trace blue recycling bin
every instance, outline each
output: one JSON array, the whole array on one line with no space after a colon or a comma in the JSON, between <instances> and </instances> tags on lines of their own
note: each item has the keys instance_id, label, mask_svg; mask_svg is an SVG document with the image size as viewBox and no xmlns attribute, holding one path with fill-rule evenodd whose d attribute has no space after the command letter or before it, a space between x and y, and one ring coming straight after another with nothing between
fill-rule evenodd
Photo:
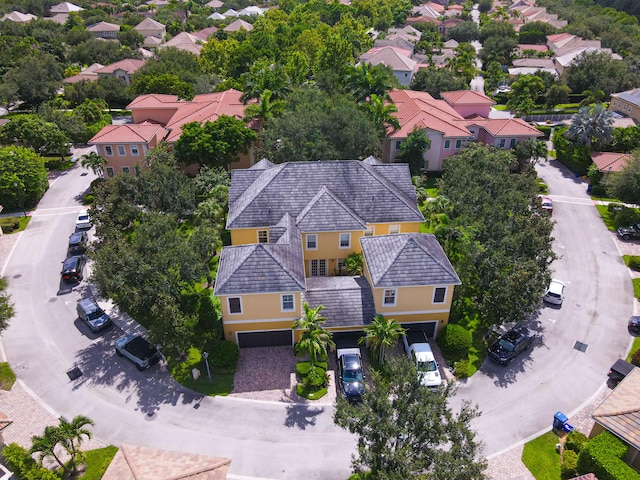
<instances>
[{"instance_id":1,"label":"blue recycling bin","mask_svg":"<svg viewBox=\"0 0 640 480\"><path fill-rule=\"evenodd\" d=\"M553 427L553 428L557 430L561 430L565 427L564 426L568 420L568 417L561 412L559 411L554 414Z\"/></svg>"}]
</instances>

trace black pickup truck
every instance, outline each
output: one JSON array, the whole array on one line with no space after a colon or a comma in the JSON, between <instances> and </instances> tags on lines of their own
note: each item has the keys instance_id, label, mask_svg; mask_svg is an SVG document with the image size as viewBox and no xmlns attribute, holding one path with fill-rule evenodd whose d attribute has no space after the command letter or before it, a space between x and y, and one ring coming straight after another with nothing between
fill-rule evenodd
<instances>
[{"instance_id":1,"label":"black pickup truck","mask_svg":"<svg viewBox=\"0 0 640 480\"><path fill-rule=\"evenodd\" d=\"M618 383L628 375L636 366L622 359L618 359L612 366L608 372L608 376L614 383Z\"/></svg>"}]
</instances>

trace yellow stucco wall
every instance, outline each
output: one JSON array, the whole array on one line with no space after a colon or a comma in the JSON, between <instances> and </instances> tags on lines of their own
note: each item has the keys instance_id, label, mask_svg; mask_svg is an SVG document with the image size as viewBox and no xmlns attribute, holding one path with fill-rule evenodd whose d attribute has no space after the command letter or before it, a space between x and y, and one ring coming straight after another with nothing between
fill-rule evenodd
<instances>
[{"instance_id":1,"label":"yellow stucco wall","mask_svg":"<svg viewBox=\"0 0 640 480\"><path fill-rule=\"evenodd\" d=\"M240 245L253 244L258 243L258 230L269 230L268 228L264 228L256 229L252 228L250 229L234 229L230 230L231 238L231 245Z\"/></svg>"},{"instance_id":2,"label":"yellow stucco wall","mask_svg":"<svg viewBox=\"0 0 640 480\"><path fill-rule=\"evenodd\" d=\"M447 287L444 303L433 303L433 299L435 287L431 286L401 287L396 288L396 304L393 306L387 305L383 305L383 299L385 288L372 288L375 306L377 312L387 315L387 313L414 312L450 310L454 287L451 285L448 286L440 285L437 287Z\"/></svg>"}]
</instances>

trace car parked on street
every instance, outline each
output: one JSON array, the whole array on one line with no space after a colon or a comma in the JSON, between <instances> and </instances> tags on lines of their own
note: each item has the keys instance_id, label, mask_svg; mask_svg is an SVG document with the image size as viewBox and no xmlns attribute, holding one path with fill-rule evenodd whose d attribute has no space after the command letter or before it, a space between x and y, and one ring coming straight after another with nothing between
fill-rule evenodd
<instances>
[{"instance_id":1,"label":"car parked on street","mask_svg":"<svg viewBox=\"0 0 640 480\"><path fill-rule=\"evenodd\" d=\"M635 337L640 337L640 316L631 316L628 321L628 330L629 334Z\"/></svg>"},{"instance_id":2,"label":"car parked on street","mask_svg":"<svg viewBox=\"0 0 640 480\"><path fill-rule=\"evenodd\" d=\"M552 304L558 305L562 305L564 298L564 294L566 286L564 282L560 280L556 279L552 279L543 297L543 301Z\"/></svg>"},{"instance_id":3,"label":"car parked on street","mask_svg":"<svg viewBox=\"0 0 640 480\"><path fill-rule=\"evenodd\" d=\"M158 349L147 340L141 336L128 334L118 339L115 343L115 351L118 356L123 356L133 362L138 370L143 371L160 361L160 354Z\"/></svg>"},{"instance_id":4,"label":"car parked on street","mask_svg":"<svg viewBox=\"0 0 640 480\"><path fill-rule=\"evenodd\" d=\"M77 306L77 313L79 318L88 325L89 329L94 333L97 333L111 326L112 322L110 318L98 304L92 298L86 298L78 301Z\"/></svg>"},{"instance_id":5,"label":"car parked on street","mask_svg":"<svg viewBox=\"0 0 640 480\"><path fill-rule=\"evenodd\" d=\"M640 223L635 225L631 225L626 227L618 227L617 232L618 236L624 240L629 240L633 238L640 238Z\"/></svg>"},{"instance_id":6,"label":"car parked on street","mask_svg":"<svg viewBox=\"0 0 640 480\"><path fill-rule=\"evenodd\" d=\"M553 202L551 198L549 196L545 195L538 195L539 200L540 198L541 204L541 209L551 215L553 212Z\"/></svg>"},{"instance_id":7,"label":"car parked on street","mask_svg":"<svg viewBox=\"0 0 640 480\"><path fill-rule=\"evenodd\" d=\"M518 355L529 348L534 340L534 336L530 334L526 328L522 327L516 327L503 335L489 348L488 355L490 359L500 364L505 365L509 363Z\"/></svg>"},{"instance_id":8,"label":"car parked on street","mask_svg":"<svg viewBox=\"0 0 640 480\"><path fill-rule=\"evenodd\" d=\"M338 381L340 392L348 401L353 402L361 401L365 392L363 368L359 348L347 348L345 349L337 349L338 377Z\"/></svg>"},{"instance_id":9,"label":"car parked on street","mask_svg":"<svg viewBox=\"0 0 640 480\"><path fill-rule=\"evenodd\" d=\"M77 255L85 253L88 240L87 233L83 231L74 233L69 237L68 250L68 255Z\"/></svg>"},{"instance_id":10,"label":"car parked on street","mask_svg":"<svg viewBox=\"0 0 640 480\"><path fill-rule=\"evenodd\" d=\"M608 377L616 384L626 377L636 366L622 359L619 359L615 361L608 373Z\"/></svg>"},{"instance_id":11,"label":"car parked on street","mask_svg":"<svg viewBox=\"0 0 640 480\"><path fill-rule=\"evenodd\" d=\"M71 283L79 283L83 278L83 271L86 264L86 257L82 255L74 255L76 256L71 256L64 260L62 269L61 273L61 277L64 282Z\"/></svg>"},{"instance_id":12,"label":"car parked on street","mask_svg":"<svg viewBox=\"0 0 640 480\"><path fill-rule=\"evenodd\" d=\"M78 214L76 222L76 228L79 229L87 229L91 228L92 224L88 211L88 209L84 208L86 209L81 209L78 213Z\"/></svg>"}]
</instances>

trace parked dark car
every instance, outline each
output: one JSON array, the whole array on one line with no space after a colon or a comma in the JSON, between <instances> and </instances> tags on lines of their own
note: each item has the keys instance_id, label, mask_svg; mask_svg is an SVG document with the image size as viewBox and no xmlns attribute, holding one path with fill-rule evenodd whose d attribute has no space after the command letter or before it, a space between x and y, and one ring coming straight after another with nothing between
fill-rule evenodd
<instances>
[{"instance_id":1,"label":"parked dark car","mask_svg":"<svg viewBox=\"0 0 640 480\"><path fill-rule=\"evenodd\" d=\"M69 238L68 251L69 255L77 255L85 253L88 239L87 232L77 232L72 234Z\"/></svg>"},{"instance_id":2,"label":"parked dark car","mask_svg":"<svg viewBox=\"0 0 640 480\"><path fill-rule=\"evenodd\" d=\"M635 224L637 225L633 225L625 227L618 227L617 232L618 236L625 240L628 240L632 238L640 238L640 224Z\"/></svg>"},{"instance_id":3,"label":"parked dark car","mask_svg":"<svg viewBox=\"0 0 640 480\"><path fill-rule=\"evenodd\" d=\"M86 257L82 255L75 255L67 258L63 263L63 267L61 272L61 276L62 280L69 283L73 282L78 283L83 279L83 272L86 262Z\"/></svg>"},{"instance_id":4,"label":"parked dark car","mask_svg":"<svg viewBox=\"0 0 640 480\"><path fill-rule=\"evenodd\" d=\"M631 316L628 321L628 330L629 334L635 337L640 337L640 316Z\"/></svg>"},{"instance_id":5,"label":"parked dark car","mask_svg":"<svg viewBox=\"0 0 640 480\"><path fill-rule=\"evenodd\" d=\"M517 327L503 335L489 348L488 355L490 359L503 365L510 363L514 358L522 352L530 347L535 336L529 334L528 330L523 327Z\"/></svg>"},{"instance_id":6,"label":"parked dark car","mask_svg":"<svg viewBox=\"0 0 640 480\"><path fill-rule=\"evenodd\" d=\"M337 349L338 376L338 381L340 389L340 393L350 402L356 402L361 401L365 391L364 376L359 349L348 348L350 349Z\"/></svg>"},{"instance_id":7,"label":"parked dark car","mask_svg":"<svg viewBox=\"0 0 640 480\"><path fill-rule=\"evenodd\" d=\"M111 326L112 322L110 318L98 304L92 298L85 298L77 302L77 313L79 318L88 325L89 329L94 333L97 333Z\"/></svg>"},{"instance_id":8,"label":"parked dark car","mask_svg":"<svg viewBox=\"0 0 640 480\"><path fill-rule=\"evenodd\" d=\"M628 375L636 366L622 359L618 359L612 366L608 372L608 376L614 383L618 383Z\"/></svg>"}]
</instances>

